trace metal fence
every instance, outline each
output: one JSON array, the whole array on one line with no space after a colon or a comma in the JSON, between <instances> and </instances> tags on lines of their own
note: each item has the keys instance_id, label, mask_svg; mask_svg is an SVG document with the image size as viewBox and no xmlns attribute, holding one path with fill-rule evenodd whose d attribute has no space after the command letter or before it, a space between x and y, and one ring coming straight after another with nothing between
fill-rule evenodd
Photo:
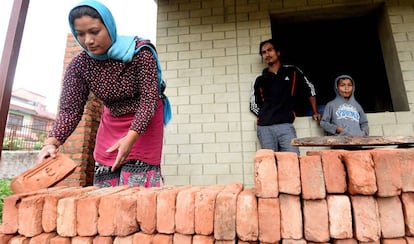
<instances>
[{"instance_id":1,"label":"metal fence","mask_svg":"<svg viewBox=\"0 0 414 244\"><path fill-rule=\"evenodd\" d=\"M43 142L47 136L46 128L42 126L36 126L32 123L26 124L17 124L7 123L4 136L3 143L3 150L24 150L28 151L33 150L38 150L42 147Z\"/></svg>"}]
</instances>

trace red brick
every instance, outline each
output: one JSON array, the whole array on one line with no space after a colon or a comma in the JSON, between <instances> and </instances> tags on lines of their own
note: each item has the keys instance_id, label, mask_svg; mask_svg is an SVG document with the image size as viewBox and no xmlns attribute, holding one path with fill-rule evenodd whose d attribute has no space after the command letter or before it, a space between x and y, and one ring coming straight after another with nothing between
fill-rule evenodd
<instances>
[{"instance_id":1,"label":"red brick","mask_svg":"<svg viewBox=\"0 0 414 244\"><path fill-rule=\"evenodd\" d=\"M238 241L237 239L237 244L257 244L260 242L256 241L243 241L239 239Z\"/></svg>"},{"instance_id":2,"label":"red brick","mask_svg":"<svg viewBox=\"0 0 414 244\"><path fill-rule=\"evenodd\" d=\"M414 237L405 236L404 238L405 238L407 244L414 244Z\"/></svg>"},{"instance_id":3,"label":"red brick","mask_svg":"<svg viewBox=\"0 0 414 244\"><path fill-rule=\"evenodd\" d=\"M347 189L346 174L344 164L342 161L342 155L346 150L320 150L322 151L317 151L321 158L322 165L324 177L326 192L329 193L345 193Z\"/></svg>"},{"instance_id":4,"label":"red brick","mask_svg":"<svg viewBox=\"0 0 414 244\"><path fill-rule=\"evenodd\" d=\"M138 232L133 235L132 243L135 244L153 244L152 240L154 235L152 234L147 234L143 232Z\"/></svg>"},{"instance_id":5,"label":"red brick","mask_svg":"<svg viewBox=\"0 0 414 244\"><path fill-rule=\"evenodd\" d=\"M193 236L193 244L215 244L215 241L214 236L210 235L197 235L197 234Z\"/></svg>"},{"instance_id":6,"label":"red brick","mask_svg":"<svg viewBox=\"0 0 414 244\"><path fill-rule=\"evenodd\" d=\"M131 235L129 236L115 236L114 241L113 243L116 244L131 244L133 240L133 236Z\"/></svg>"},{"instance_id":7,"label":"red brick","mask_svg":"<svg viewBox=\"0 0 414 244\"><path fill-rule=\"evenodd\" d=\"M56 223L56 228L59 235L65 237L72 237L77 235L76 228L76 203L78 199L78 197L68 197L70 198L65 198L60 200L58 203L57 211L58 213Z\"/></svg>"},{"instance_id":8,"label":"red brick","mask_svg":"<svg viewBox=\"0 0 414 244\"><path fill-rule=\"evenodd\" d=\"M217 240L216 239L215 244L232 244L236 243L236 240Z\"/></svg>"},{"instance_id":9,"label":"red brick","mask_svg":"<svg viewBox=\"0 0 414 244\"><path fill-rule=\"evenodd\" d=\"M211 235L214 230L214 213L216 198L217 194L225 187L222 185L213 185L204 188L197 192L195 196L195 233L202 235Z\"/></svg>"},{"instance_id":10,"label":"red brick","mask_svg":"<svg viewBox=\"0 0 414 244\"><path fill-rule=\"evenodd\" d=\"M381 243L384 244L405 244L407 243L405 239L403 238L397 238L391 239L383 238L385 239L381 239Z\"/></svg>"},{"instance_id":11,"label":"red brick","mask_svg":"<svg viewBox=\"0 0 414 244\"><path fill-rule=\"evenodd\" d=\"M332 243L335 244L356 244L359 242L355 239L351 239L352 238L348 239L334 239Z\"/></svg>"},{"instance_id":12,"label":"red brick","mask_svg":"<svg viewBox=\"0 0 414 244\"><path fill-rule=\"evenodd\" d=\"M357 194L366 195L374 195L377 191L376 179L373 160L369 151L350 151L343 154L343 158L345 165L347 169L348 181L348 190L349 194L353 195Z\"/></svg>"},{"instance_id":13,"label":"red brick","mask_svg":"<svg viewBox=\"0 0 414 244\"><path fill-rule=\"evenodd\" d=\"M14 237L14 235L8 234L4 234L0 233L0 243L7 243L11 240L10 239Z\"/></svg>"},{"instance_id":14,"label":"red brick","mask_svg":"<svg viewBox=\"0 0 414 244\"><path fill-rule=\"evenodd\" d=\"M191 235L195 233L195 204L195 196L196 192L200 191L201 187L190 187L192 188L185 189L177 193L176 201L175 224L175 232L186 235Z\"/></svg>"},{"instance_id":15,"label":"red brick","mask_svg":"<svg viewBox=\"0 0 414 244\"><path fill-rule=\"evenodd\" d=\"M258 238L261 243L275 243L281 240L280 228L280 207L279 198L258 198L258 212L259 234Z\"/></svg>"},{"instance_id":16,"label":"red brick","mask_svg":"<svg viewBox=\"0 0 414 244\"><path fill-rule=\"evenodd\" d=\"M38 235L31 238L30 243L31 244L40 244L49 243L51 239L58 235L54 232L50 233L42 233Z\"/></svg>"},{"instance_id":17,"label":"red brick","mask_svg":"<svg viewBox=\"0 0 414 244\"><path fill-rule=\"evenodd\" d=\"M157 197L157 213L156 224L157 222L156 228L159 233L168 234L173 234L175 231L175 227L176 197L178 192L185 189L191 187L189 186L178 187L174 186L164 186L162 190L158 192Z\"/></svg>"},{"instance_id":18,"label":"red brick","mask_svg":"<svg viewBox=\"0 0 414 244\"><path fill-rule=\"evenodd\" d=\"M378 208L377 202L373 196L366 196L356 195L351 197L351 204L353 212L354 227L354 231L355 237L358 241L363 242L369 242L378 241L380 237L380 224Z\"/></svg>"},{"instance_id":19,"label":"red brick","mask_svg":"<svg viewBox=\"0 0 414 244\"><path fill-rule=\"evenodd\" d=\"M51 157L37 164L36 164L13 179L10 184L10 187L14 193L20 193L38 190L50 187L61 180L69 173L75 169L79 165L76 163L66 155L60 152L54 158Z\"/></svg>"},{"instance_id":20,"label":"red brick","mask_svg":"<svg viewBox=\"0 0 414 244\"><path fill-rule=\"evenodd\" d=\"M173 244L173 235L158 233L154 235L153 239L153 243L156 244L154 243L161 244Z\"/></svg>"},{"instance_id":21,"label":"red brick","mask_svg":"<svg viewBox=\"0 0 414 244\"><path fill-rule=\"evenodd\" d=\"M115 239L111 236L95 236L93 240L93 244L111 244L113 243L113 239Z\"/></svg>"},{"instance_id":22,"label":"red brick","mask_svg":"<svg viewBox=\"0 0 414 244\"><path fill-rule=\"evenodd\" d=\"M330 238L329 227L328 210L327 203L325 199L319 200L304 200L303 203L304 234L306 241L320 242L328 242Z\"/></svg>"},{"instance_id":23,"label":"red brick","mask_svg":"<svg viewBox=\"0 0 414 244\"><path fill-rule=\"evenodd\" d=\"M401 197L404 214L405 223L406 235L410 236L414 236L414 193L402 193Z\"/></svg>"},{"instance_id":24,"label":"red brick","mask_svg":"<svg viewBox=\"0 0 414 244\"><path fill-rule=\"evenodd\" d=\"M23 235L27 237L32 237L40 234L43 232L42 225L42 214L44 199L45 194L38 194L40 195L31 196L23 199L20 204L18 214L18 218L19 228L18 230L19 234Z\"/></svg>"},{"instance_id":25,"label":"red brick","mask_svg":"<svg viewBox=\"0 0 414 244\"><path fill-rule=\"evenodd\" d=\"M44 204L42 214L42 227L45 232L51 232L56 231L57 208L58 202L62 198L73 196L97 189L98 188L94 186L89 186L91 187L86 187L82 188L78 187L70 187L58 192L49 194L45 196L44 200Z\"/></svg>"},{"instance_id":26,"label":"red brick","mask_svg":"<svg viewBox=\"0 0 414 244\"><path fill-rule=\"evenodd\" d=\"M282 244L307 244L306 240L302 239L283 239L282 242Z\"/></svg>"},{"instance_id":27,"label":"red brick","mask_svg":"<svg viewBox=\"0 0 414 244\"><path fill-rule=\"evenodd\" d=\"M278 181L276 163L274 152L273 150L266 149L262 149L257 151L255 156L254 163L254 177L256 192L257 197L277 197L279 193L278 188Z\"/></svg>"},{"instance_id":28,"label":"red brick","mask_svg":"<svg viewBox=\"0 0 414 244\"><path fill-rule=\"evenodd\" d=\"M285 193L295 195L299 195L301 192L300 169L299 164L299 160L297 154L293 152L275 152L276 162L277 166L278 180L278 189L279 193Z\"/></svg>"},{"instance_id":29,"label":"red brick","mask_svg":"<svg viewBox=\"0 0 414 244\"><path fill-rule=\"evenodd\" d=\"M130 235L140 230L139 227L136 216L137 210L137 193L145 187L134 187L130 192L124 191L126 193L118 198L117 205L117 211L115 211L115 219L114 219L116 227L115 231L115 235L120 236L125 236ZM115 197L114 195L110 197Z\"/></svg>"},{"instance_id":30,"label":"red brick","mask_svg":"<svg viewBox=\"0 0 414 244\"><path fill-rule=\"evenodd\" d=\"M385 197L397 196L401 194L402 186L401 169L401 165L398 157L396 151L390 150L372 150L371 152L372 158L374 162L374 166L378 191L376 196Z\"/></svg>"},{"instance_id":31,"label":"red brick","mask_svg":"<svg viewBox=\"0 0 414 244\"><path fill-rule=\"evenodd\" d=\"M366 244L380 244L381 243L381 239L379 239L375 241L361 242L359 243L363 244L361 243Z\"/></svg>"},{"instance_id":32,"label":"red brick","mask_svg":"<svg viewBox=\"0 0 414 244\"><path fill-rule=\"evenodd\" d=\"M218 194L216 198L214 218L214 236L216 240L234 240L236 236L236 214L237 198L239 194L243 189L243 184L239 183L235 183L226 185L224 189Z\"/></svg>"},{"instance_id":33,"label":"red brick","mask_svg":"<svg viewBox=\"0 0 414 244\"><path fill-rule=\"evenodd\" d=\"M387 198L380 197L376 199L377 201L379 212L381 228L381 237L386 238L394 238L403 237L405 234L404 217L402 208L402 204L398 195L394 197L385 197Z\"/></svg>"},{"instance_id":34,"label":"red brick","mask_svg":"<svg viewBox=\"0 0 414 244\"><path fill-rule=\"evenodd\" d=\"M94 237L88 237L76 236L71 238L71 244L93 244Z\"/></svg>"},{"instance_id":35,"label":"red brick","mask_svg":"<svg viewBox=\"0 0 414 244\"><path fill-rule=\"evenodd\" d=\"M400 162L401 168L402 192L414 192L414 150L412 149L406 149L402 150L396 151Z\"/></svg>"},{"instance_id":36,"label":"red brick","mask_svg":"<svg viewBox=\"0 0 414 244\"><path fill-rule=\"evenodd\" d=\"M173 236L173 243L186 244L192 244L192 235L176 233Z\"/></svg>"},{"instance_id":37,"label":"red brick","mask_svg":"<svg viewBox=\"0 0 414 244\"><path fill-rule=\"evenodd\" d=\"M161 188L147 188L142 190L137 193L137 212L136 216L142 232L149 234L154 234L156 231L156 225L157 203L157 192Z\"/></svg>"},{"instance_id":38,"label":"red brick","mask_svg":"<svg viewBox=\"0 0 414 244\"><path fill-rule=\"evenodd\" d=\"M350 200L347 195L327 195L327 201L329 221L329 230L331 238L340 239L348 239L353 238L352 219L352 213Z\"/></svg>"},{"instance_id":39,"label":"red brick","mask_svg":"<svg viewBox=\"0 0 414 244\"><path fill-rule=\"evenodd\" d=\"M51 239L50 238L50 243L48 244L71 244L71 238L67 237L56 236Z\"/></svg>"},{"instance_id":40,"label":"red brick","mask_svg":"<svg viewBox=\"0 0 414 244\"><path fill-rule=\"evenodd\" d=\"M236 219L236 229L237 235L240 240L247 241L257 241L258 239L259 224L258 219L259 218L258 213L258 206L257 199L255 195L255 189L248 189L241 192L238 196L237 200Z\"/></svg>"},{"instance_id":41,"label":"red brick","mask_svg":"<svg viewBox=\"0 0 414 244\"><path fill-rule=\"evenodd\" d=\"M281 238L286 239L303 239L303 224L302 209L300 199L301 197L287 194L280 194L279 198L280 202L281 224L280 222L281 230Z\"/></svg>"},{"instance_id":42,"label":"red brick","mask_svg":"<svg viewBox=\"0 0 414 244\"><path fill-rule=\"evenodd\" d=\"M138 224L136 220L136 201L130 201L126 204L122 199L127 196L136 193L140 189L137 187L131 187L131 188L120 191L102 196L99 203L97 227L98 233L103 236L118 235L118 232L125 236L134 232L138 230ZM121 226L122 230L116 229ZM125 203L125 207L123 204Z\"/></svg>"},{"instance_id":43,"label":"red brick","mask_svg":"<svg viewBox=\"0 0 414 244\"><path fill-rule=\"evenodd\" d=\"M27 237L19 235L17 236L16 236L10 239L9 244L29 244L31 238L29 237Z\"/></svg>"},{"instance_id":44,"label":"red brick","mask_svg":"<svg viewBox=\"0 0 414 244\"><path fill-rule=\"evenodd\" d=\"M302 190L302 198L307 200L314 199L324 199L326 196L325 184L324 179L322 165L320 156L300 156L299 159L300 163L300 167Z\"/></svg>"},{"instance_id":45,"label":"red brick","mask_svg":"<svg viewBox=\"0 0 414 244\"><path fill-rule=\"evenodd\" d=\"M18 229L18 204L23 198L28 196L16 194L14 195L8 196L4 198L3 206L2 225L2 233L9 234L13 234L17 233Z\"/></svg>"}]
</instances>

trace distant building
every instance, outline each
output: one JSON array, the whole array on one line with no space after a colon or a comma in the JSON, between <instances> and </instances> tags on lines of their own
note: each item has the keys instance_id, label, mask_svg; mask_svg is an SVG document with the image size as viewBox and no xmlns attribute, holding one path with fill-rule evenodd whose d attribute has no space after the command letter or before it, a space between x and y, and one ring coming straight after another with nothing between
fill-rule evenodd
<instances>
[{"instance_id":1,"label":"distant building","mask_svg":"<svg viewBox=\"0 0 414 244\"><path fill-rule=\"evenodd\" d=\"M55 114L47 111L45 103L46 97L28 90L22 88L12 91L9 109L3 144L3 149L8 150L33 149L38 149L43 142L49 130L53 124L55 119Z\"/></svg>"}]
</instances>

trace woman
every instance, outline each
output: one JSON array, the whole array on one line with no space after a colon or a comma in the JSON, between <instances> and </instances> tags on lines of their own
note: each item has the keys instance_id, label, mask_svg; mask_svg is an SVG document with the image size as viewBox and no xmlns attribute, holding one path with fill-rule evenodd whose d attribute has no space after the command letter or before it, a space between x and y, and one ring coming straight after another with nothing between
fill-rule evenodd
<instances>
[{"instance_id":1,"label":"woman","mask_svg":"<svg viewBox=\"0 0 414 244\"><path fill-rule=\"evenodd\" d=\"M164 123L168 122L171 116L168 100L162 93L163 89L160 85L161 75L155 49L151 43L133 36L118 36L115 21L109 9L99 1L87 0L79 3L69 12L69 24L73 35L83 51L71 60L65 72L59 106L59 111L54 126L50 132L44 146L39 153L39 159L42 160L50 156L55 157L58 149L66 140L75 129L80 120L90 92L102 101L104 106L98 130L94 152L95 166L94 185L103 187L120 185L143 186L147 187L160 186L161 176L160 162L162 149Z\"/></svg>"}]
</instances>

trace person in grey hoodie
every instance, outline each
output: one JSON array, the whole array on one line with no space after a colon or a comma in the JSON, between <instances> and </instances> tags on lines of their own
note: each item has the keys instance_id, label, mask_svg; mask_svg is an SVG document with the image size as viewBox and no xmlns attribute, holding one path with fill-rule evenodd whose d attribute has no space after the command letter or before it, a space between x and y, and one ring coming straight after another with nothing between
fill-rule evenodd
<instances>
[{"instance_id":1,"label":"person in grey hoodie","mask_svg":"<svg viewBox=\"0 0 414 244\"><path fill-rule=\"evenodd\" d=\"M340 75L335 79L334 90L336 94L336 98L327 103L321 120L320 125L329 135L350 136L368 136L369 132L368 121L365 113L361 106L354 97L355 87L355 83L352 77L348 75Z\"/></svg>"}]
</instances>

